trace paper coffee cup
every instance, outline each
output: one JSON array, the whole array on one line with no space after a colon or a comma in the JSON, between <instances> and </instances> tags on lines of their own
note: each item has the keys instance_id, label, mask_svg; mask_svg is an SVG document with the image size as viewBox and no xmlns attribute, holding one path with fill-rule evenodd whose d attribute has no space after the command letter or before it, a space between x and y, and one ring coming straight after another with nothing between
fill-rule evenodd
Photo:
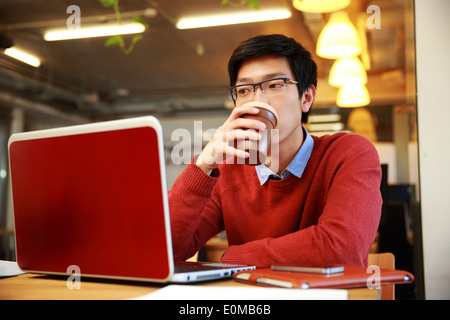
<instances>
[{"instance_id":1,"label":"paper coffee cup","mask_svg":"<svg viewBox=\"0 0 450 320\"><path fill-rule=\"evenodd\" d=\"M245 159L245 164L250 165L259 165L265 162L271 153L271 142L272 130L275 129L278 123L278 116L275 109L271 106L265 103L257 101L250 101L242 106L252 106L259 109L259 114L245 114L240 117L242 118L251 119L255 119L265 123L267 129L261 130L255 130L261 134L261 138L259 141L243 140L237 141L237 148L250 152L250 157Z\"/></svg>"}]
</instances>

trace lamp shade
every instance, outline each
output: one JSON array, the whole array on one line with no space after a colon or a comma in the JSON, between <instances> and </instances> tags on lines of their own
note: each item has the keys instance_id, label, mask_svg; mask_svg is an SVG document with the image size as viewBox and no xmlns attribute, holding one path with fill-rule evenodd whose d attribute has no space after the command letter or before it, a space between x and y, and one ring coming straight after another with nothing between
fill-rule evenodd
<instances>
[{"instance_id":1,"label":"lamp shade","mask_svg":"<svg viewBox=\"0 0 450 320\"><path fill-rule=\"evenodd\" d=\"M295 9L303 12L320 13L330 12L335 11L342 10L350 4L351 0L293 0L292 3Z\"/></svg>"},{"instance_id":2,"label":"lamp shade","mask_svg":"<svg viewBox=\"0 0 450 320\"><path fill-rule=\"evenodd\" d=\"M317 43L316 51L319 56L324 58L333 59L358 55L361 53L361 42L357 31L350 20L347 13L342 11L332 13L328 22L320 33Z\"/></svg>"},{"instance_id":3,"label":"lamp shade","mask_svg":"<svg viewBox=\"0 0 450 320\"><path fill-rule=\"evenodd\" d=\"M370 102L370 98L369 93L367 89L364 85L360 84L350 84L341 87L338 92L337 97L337 105L340 107L358 107L368 105Z\"/></svg>"},{"instance_id":4,"label":"lamp shade","mask_svg":"<svg viewBox=\"0 0 450 320\"><path fill-rule=\"evenodd\" d=\"M341 58L335 61L330 71L329 78L329 84L332 86L338 87L354 83L359 84L367 84L367 74L365 69L362 63L359 58L355 57L351 57L349 58Z\"/></svg>"}]
</instances>

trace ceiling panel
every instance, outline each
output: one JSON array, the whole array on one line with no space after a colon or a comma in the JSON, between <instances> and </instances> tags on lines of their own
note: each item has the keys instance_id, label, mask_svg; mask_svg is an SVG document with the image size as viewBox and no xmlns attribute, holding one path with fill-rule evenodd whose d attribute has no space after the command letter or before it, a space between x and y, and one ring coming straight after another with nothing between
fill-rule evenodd
<instances>
[{"instance_id":1,"label":"ceiling panel","mask_svg":"<svg viewBox=\"0 0 450 320\"><path fill-rule=\"evenodd\" d=\"M0 90L42 103L67 113L96 117L118 117L128 113L141 112L163 114L194 111L223 110L225 102L228 98L228 78L226 67L230 55L238 43L252 36L270 33L281 33L295 38L309 50L318 64L320 78L326 78L332 61L318 58L314 53L317 36L315 30L326 22L328 15L306 16L293 8L290 0L261 0L261 8L286 7L292 11L292 17L288 20L186 30L176 30L175 23L179 18L216 12L237 12L243 8L221 7L221 0L120 0L120 10L124 20L136 13L141 14L149 25L141 40L130 54L125 54L116 47L104 47L105 38L97 38L49 42L43 41L44 30L64 26L69 15L65 12L69 5L79 5L81 12L81 24L114 20L113 10L102 6L97 0L1 0L0 5L0 31L12 38L16 46L33 53L42 59L42 65L37 69L23 65L0 53ZM372 37L371 49L378 64L391 69L396 68L391 59L386 63L386 56L391 55L389 33L387 29ZM354 0L349 9L354 16L362 13L369 2ZM396 5L391 5L389 10L398 9L400 1L395 1ZM376 42L385 44L377 50ZM132 36L123 36L128 43Z\"/></svg>"}]
</instances>

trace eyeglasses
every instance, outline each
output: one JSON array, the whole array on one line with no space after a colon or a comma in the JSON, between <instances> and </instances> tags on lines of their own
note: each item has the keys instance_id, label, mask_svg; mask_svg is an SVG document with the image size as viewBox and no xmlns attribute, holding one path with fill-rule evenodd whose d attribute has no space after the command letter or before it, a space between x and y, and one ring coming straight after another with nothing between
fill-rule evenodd
<instances>
[{"instance_id":1,"label":"eyeglasses","mask_svg":"<svg viewBox=\"0 0 450 320\"><path fill-rule=\"evenodd\" d=\"M244 84L231 87L230 90L233 101L236 102L237 100L241 101L250 100L253 96L256 90L256 87L259 86L262 92L267 96L271 96L280 94L284 92L287 84L298 84L298 82L287 78L275 78L252 84Z\"/></svg>"}]
</instances>

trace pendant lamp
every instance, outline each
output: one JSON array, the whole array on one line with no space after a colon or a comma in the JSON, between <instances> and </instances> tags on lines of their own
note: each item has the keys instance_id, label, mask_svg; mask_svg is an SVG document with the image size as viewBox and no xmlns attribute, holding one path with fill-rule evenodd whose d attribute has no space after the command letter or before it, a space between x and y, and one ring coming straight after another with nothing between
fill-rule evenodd
<instances>
[{"instance_id":1,"label":"pendant lamp","mask_svg":"<svg viewBox=\"0 0 450 320\"><path fill-rule=\"evenodd\" d=\"M329 84L332 86L338 87L353 83L360 84L367 84L367 74L365 69L362 63L359 58L355 57L349 57L347 58L341 58L336 60L333 65L330 71L329 78Z\"/></svg>"},{"instance_id":2,"label":"pendant lamp","mask_svg":"<svg viewBox=\"0 0 450 320\"><path fill-rule=\"evenodd\" d=\"M361 84L347 84L349 85L342 86L339 90L337 96L337 105L340 107L359 107L367 105L370 103L370 98L369 93L365 85Z\"/></svg>"},{"instance_id":3,"label":"pendant lamp","mask_svg":"<svg viewBox=\"0 0 450 320\"><path fill-rule=\"evenodd\" d=\"M295 9L303 12L318 13L322 13L335 11L342 10L350 4L351 0L293 0L292 3Z\"/></svg>"},{"instance_id":4,"label":"pendant lamp","mask_svg":"<svg viewBox=\"0 0 450 320\"><path fill-rule=\"evenodd\" d=\"M319 56L324 58L333 59L358 55L361 53L361 42L357 31L351 22L346 12L342 11L332 13L328 22L320 33L317 44L316 51Z\"/></svg>"}]
</instances>

